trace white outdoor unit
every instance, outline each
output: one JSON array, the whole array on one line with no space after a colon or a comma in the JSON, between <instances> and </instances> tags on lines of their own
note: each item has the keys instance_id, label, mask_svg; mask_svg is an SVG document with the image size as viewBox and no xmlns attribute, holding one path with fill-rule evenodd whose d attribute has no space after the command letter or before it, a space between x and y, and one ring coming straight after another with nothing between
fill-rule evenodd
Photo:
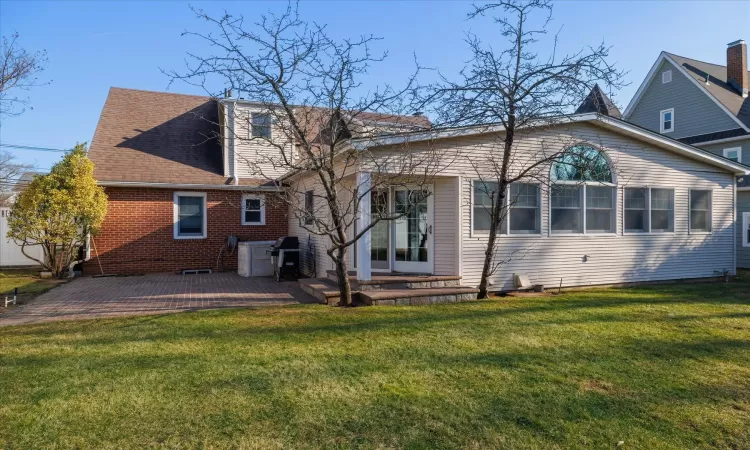
<instances>
[{"instance_id":1,"label":"white outdoor unit","mask_svg":"<svg viewBox=\"0 0 750 450\"><path fill-rule=\"evenodd\" d=\"M258 276L272 276L274 272L270 256L266 251L276 241L246 241L238 243L238 274L243 277Z\"/></svg>"}]
</instances>

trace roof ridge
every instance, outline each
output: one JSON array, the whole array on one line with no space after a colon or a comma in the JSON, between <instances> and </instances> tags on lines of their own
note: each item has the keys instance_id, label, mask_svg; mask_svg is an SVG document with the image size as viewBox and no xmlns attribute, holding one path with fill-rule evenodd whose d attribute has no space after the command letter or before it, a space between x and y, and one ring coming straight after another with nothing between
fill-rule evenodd
<instances>
[{"instance_id":1,"label":"roof ridge","mask_svg":"<svg viewBox=\"0 0 750 450\"><path fill-rule=\"evenodd\" d=\"M110 86L110 91L115 90L125 91L140 92L168 95L187 97L201 98L206 99L210 99L213 97L200 95L179 93L174 92L158 91L152 90L131 88L127 88L116 86Z\"/></svg>"}]
</instances>

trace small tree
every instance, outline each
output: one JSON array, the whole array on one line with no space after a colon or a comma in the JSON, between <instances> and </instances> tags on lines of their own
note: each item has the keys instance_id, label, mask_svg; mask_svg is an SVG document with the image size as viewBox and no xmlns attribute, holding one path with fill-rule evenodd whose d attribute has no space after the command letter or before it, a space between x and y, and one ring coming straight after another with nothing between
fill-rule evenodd
<instances>
[{"instance_id":1,"label":"small tree","mask_svg":"<svg viewBox=\"0 0 750 450\"><path fill-rule=\"evenodd\" d=\"M498 234L513 200L508 201L508 188L512 183L533 179L545 184L550 182L550 164L557 160L564 160L582 172L593 169L599 160L576 153L575 147L559 142L543 142L532 152L518 151L517 145L522 134L538 132L542 127L556 127L558 131L575 109L598 82L610 90L622 86L623 73L608 63L609 48L603 45L560 56L556 50L557 36L544 57L535 52L551 18L552 2L548 0L507 0L474 7L467 17L474 19L488 14L501 13L492 19L499 26L499 34L507 39L507 47L497 50L470 33L466 40L471 52L468 64L460 73L457 82L441 74L438 81L419 92L416 109L434 111L439 126L485 126L499 130L498 151L472 163L479 178L492 183L489 231L478 296L485 299L488 292L488 279L507 258L498 258L495 249ZM538 28L530 25L539 13L542 25Z\"/></svg>"},{"instance_id":2,"label":"small tree","mask_svg":"<svg viewBox=\"0 0 750 450\"><path fill-rule=\"evenodd\" d=\"M58 279L79 260L80 249L85 245L88 235L97 233L106 213L107 201L103 188L97 185L93 175L93 163L88 159L86 144L77 144L62 160L53 166L49 174L36 176L33 180L19 195L12 207L8 223L9 229L8 236L18 244L25 256L37 262ZM24 250L30 246L42 246L44 256L42 261L31 256Z\"/></svg>"},{"instance_id":3,"label":"small tree","mask_svg":"<svg viewBox=\"0 0 750 450\"><path fill-rule=\"evenodd\" d=\"M385 133L419 130L430 125L424 116L403 116L405 95L410 89L415 76L410 77L404 89L367 89L361 85L370 65L384 59L385 54L374 54L370 47L378 38L367 36L352 40L335 40L328 35L324 26L307 23L298 16L296 8L290 4L282 14L261 16L257 23L246 22L243 17L228 15L212 17L201 11L196 11L198 17L215 27L212 33L187 33L206 42L215 53L206 55L190 54L187 73L168 72L172 81L180 80L203 87L209 93L208 83L217 81L253 101L252 116L238 117L227 130L236 146L251 142L267 150L244 162L255 177L275 181L280 174L294 174L292 181L286 180L284 204L307 232L327 238L327 253L335 265L342 305L351 304L351 287L349 282L346 253L360 238L380 222L399 219L409 212L408 207L397 212L386 210L377 199L377 193L387 186L404 185L419 193L431 181L438 168L437 152L430 151L411 152L407 145L388 152L369 151L369 144ZM355 222L364 199L375 198L370 212L371 224L355 229ZM367 171L368 183L351 183L352 175L359 171ZM264 131L273 128L273 136ZM363 144L357 148L353 140ZM294 181L306 178L307 183Z\"/></svg>"}]
</instances>

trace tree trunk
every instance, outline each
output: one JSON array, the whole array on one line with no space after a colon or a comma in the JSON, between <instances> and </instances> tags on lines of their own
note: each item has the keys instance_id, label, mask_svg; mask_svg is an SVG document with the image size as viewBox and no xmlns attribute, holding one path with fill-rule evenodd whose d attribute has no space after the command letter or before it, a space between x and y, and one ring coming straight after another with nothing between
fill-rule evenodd
<instances>
[{"instance_id":1,"label":"tree trunk","mask_svg":"<svg viewBox=\"0 0 750 450\"><path fill-rule=\"evenodd\" d=\"M351 306L352 302L352 294L345 257L345 250L341 247L337 252L337 257L334 259L335 263L340 295L340 301L339 306Z\"/></svg>"},{"instance_id":2,"label":"tree trunk","mask_svg":"<svg viewBox=\"0 0 750 450\"><path fill-rule=\"evenodd\" d=\"M485 250L485 256L479 288L478 299L486 299L488 296L488 279L491 274L493 257L495 249L495 243L497 236L497 229L500 223L501 212L505 201L505 187L503 181L498 188L498 193L494 201L490 228L489 233L487 246Z\"/></svg>"}]
</instances>

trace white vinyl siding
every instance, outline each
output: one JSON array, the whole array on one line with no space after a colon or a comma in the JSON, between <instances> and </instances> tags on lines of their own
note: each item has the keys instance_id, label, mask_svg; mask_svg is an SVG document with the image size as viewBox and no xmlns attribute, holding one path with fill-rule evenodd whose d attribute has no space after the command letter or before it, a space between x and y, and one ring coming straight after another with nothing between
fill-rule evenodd
<instances>
[{"instance_id":1,"label":"white vinyl siding","mask_svg":"<svg viewBox=\"0 0 750 450\"><path fill-rule=\"evenodd\" d=\"M274 179L288 172L288 168L278 163L282 160L281 151L274 145L284 145L286 156L293 156L293 145L288 140L280 126L273 124L272 117L254 110L252 106L240 103L230 108L229 119L232 128L229 133L231 143L228 158L228 167L230 172L241 178Z\"/></svg>"}]
</instances>

